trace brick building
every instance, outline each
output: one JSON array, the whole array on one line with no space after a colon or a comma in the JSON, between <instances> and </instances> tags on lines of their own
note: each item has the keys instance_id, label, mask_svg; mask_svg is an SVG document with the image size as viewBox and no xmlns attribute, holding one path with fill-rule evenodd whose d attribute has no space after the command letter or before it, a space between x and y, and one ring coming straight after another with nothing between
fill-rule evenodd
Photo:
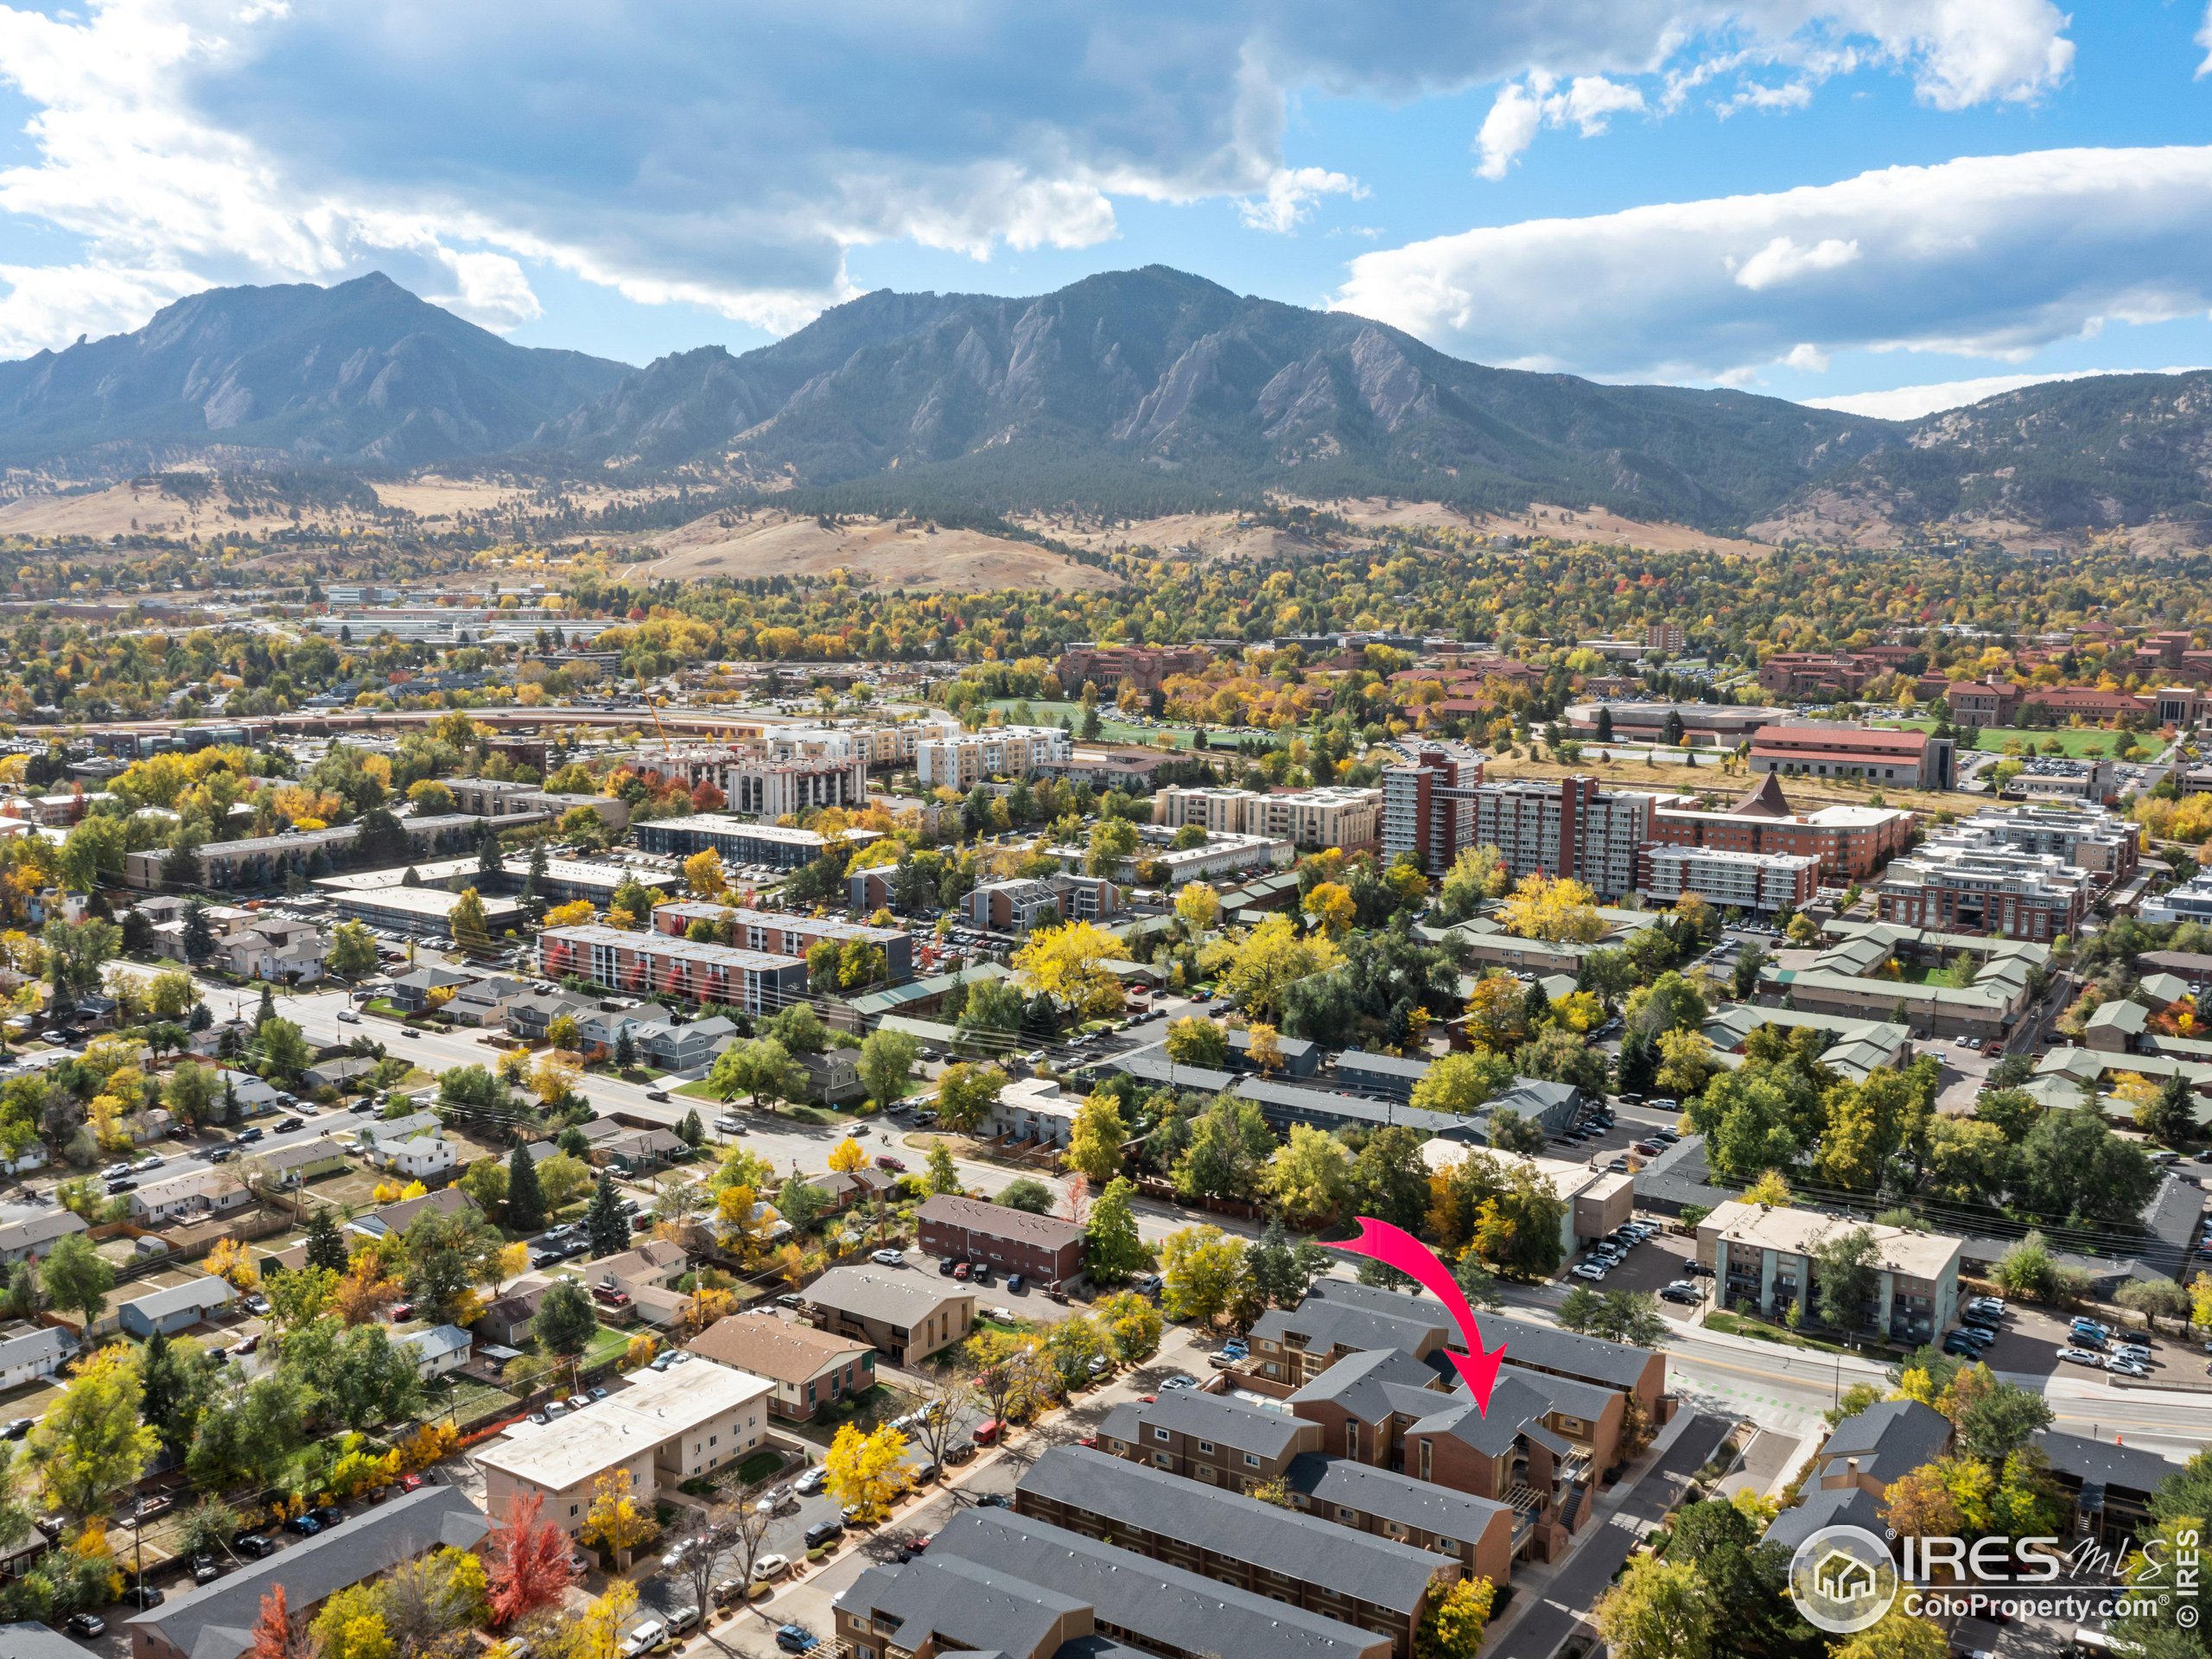
<instances>
[{"instance_id":1,"label":"brick building","mask_svg":"<svg viewBox=\"0 0 2212 1659\"><path fill-rule=\"evenodd\" d=\"M1953 780L1954 743L1916 730L1853 727L1834 723L1767 726L1753 737L1749 762L1753 772L1843 779L1924 789L1948 789Z\"/></svg>"},{"instance_id":2,"label":"brick building","mask_svg":"<svg viewBox=\"0 0 2212 1659\"><path fill-rule=\"evenodd\" d=\"M917 1213L921 1246L930 1255L989 1265L1009 1274L1017 1273L1049 1287L1065 1285L1080 1278L1085 1268L1084 1230L1080 1224L1054 1217L1036 1215L1005 1205L940 1193L929 1198Z\"/></svg>"},{"instance_id":3,"label":"brick building","mask_svg":"<svg viewBox=\"0 0 2212 1659\"><path fill-rule=\"evenodd\" d=\"M1650 821L1650 838L1657 843L1754 855L1802 855L1817 861L1821 880L1834 886L1862 880L1911 844L1913 814L1896 808L1834 804L1801 814L1790 806L1777 775L1770 772L1744 799L1726 810L1706 810L1691 796L1656 801Z\"/></svg>"}]
</instances>

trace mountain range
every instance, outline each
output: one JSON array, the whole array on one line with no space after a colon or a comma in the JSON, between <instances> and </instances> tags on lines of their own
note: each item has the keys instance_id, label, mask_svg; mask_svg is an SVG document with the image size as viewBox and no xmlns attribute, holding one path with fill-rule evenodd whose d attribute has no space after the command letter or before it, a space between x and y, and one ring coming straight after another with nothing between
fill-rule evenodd
<instances>
[{"instance_id":1,"label":"mountain range","mask_svg":"<svg viewBox=\"0 0 2212 1659\"><path fill-rule=\"evenodd\" d=\"M671 474L858 509L1007 511L1074 504L1128 512L1255 502L1269 491L1313 499L1380 493L1488 511L1559 501L1729 531L1868 539L1933 523L1983 523L2053 534L2212 517L2212 374L2116 376L2038 385L1907 423L1820 410L1741 391L1622 385L1465 363L1373 321L1241 296L1204 279L1159 266L1093 276L1039 297L875 292L835 308L783 340L742 354L705 346L636 368L579 353L517 346L373 275L344 283L212 289L167 306L143 329L0 365L0 467L73 480L115 477L189 462L388 472L510 458L539 469L639 479Z\"/></svg>"}]
</instances>

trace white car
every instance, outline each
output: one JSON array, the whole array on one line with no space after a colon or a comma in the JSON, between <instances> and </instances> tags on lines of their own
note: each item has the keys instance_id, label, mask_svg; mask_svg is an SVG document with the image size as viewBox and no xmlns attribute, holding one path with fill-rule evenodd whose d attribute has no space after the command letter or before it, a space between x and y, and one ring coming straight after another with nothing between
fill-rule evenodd
<instances>
[{"instance_id":1,"label":"white car","mask_svg":"<svg viewBox=\"0 0 2212 1659\"><path fill-rule=\"evenodd\" d=\"M1607 1269L1605 1266L1591 1262L1585 1262L1573 1267L1571 1270L1573 1275L1592 1281L1603 1281L1606 1276Z\"/></svg>"},{"instance_id":2,"label":"white car","mask_svg":"<svg viewBox=\"0 0 2212 1659\"><path fill-rule=\"evenodd\" d=\"M885 1249L873 1252L870 1260L877 1264L890 1267L903 1267L906 1265L906 1258L903 1253L895 1249Z\"/></svg>"},{"instance_id":3,"label":"white car","mask_svg":"<svg viewBox=\"0 0 2212 1659\"><path fill-rule=\"evenodd\" d=\"M743 1126L741 1121L734 1114L726 1113L717 1116L713 1121L713 1127L717 1132L728 1135L740 1134L743 1132Z\"/></svg>"},{"instance_id":4,"label":"white car","mask_svg":"<svg viewBox=\"0 0 2212 1659\"><path fill-rule=\"evenodd\" d=\"M752 1577L755 1581L772 1580L782 1576L790 1568L790 1560L783 1554L770 1553L760 1556L753 1563Z\"/></svg>"},{"instance_id":5,"label":"white car","mask_svg":"<svg viewBox=\"0 0 2212 1659\"><path fill-rule=\"evenodd\" d=\"M668 1627L658 1618L651 1618L633 1630L625 1640L620 1650L625 1659L636 1659L653 1650L668 1634Z\"/></svg>"},{"instance_id":6,"label":"white car","mask_svg":"<svg viewBox=\"0 0 2212 1659\"><path fill-rule=\"evenodd\" d=\"M2139 1360L2127 1357L2114 1357L2107 1363L2106 1369L2111 1373L2133 1378L2144 1378L2151 1376L2148 1367Z\"/></svg>"},{"instance_id":7,"label":"white car","mask_svg":"<svg viewBox=\"0 0 2212 1659\"><path fill-rule=\"evenodd\" d=\"M2103 1357L2092 1351L2069 1346L2058 1351L2056 1357L2060 1360L2101 1370L2106 1363Z\"/></svg>"}]
</instances>

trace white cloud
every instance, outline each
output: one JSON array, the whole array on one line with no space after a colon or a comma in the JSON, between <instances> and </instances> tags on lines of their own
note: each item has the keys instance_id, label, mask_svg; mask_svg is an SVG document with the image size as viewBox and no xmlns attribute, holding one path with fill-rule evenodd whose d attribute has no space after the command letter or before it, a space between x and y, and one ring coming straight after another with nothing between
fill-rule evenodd
<instances>
[{"instance_id":1,"label":"white cloud","mask_svg":"<svg viewBox=\"0 0 2212 1659\"><path fill-rule=\"evenodd\" d=\"M1733 270L1736 284L1755 292L1797 279L1808 274L1837 270L1860 258L1858 241L1829 237L1807 247L1784 235L1776 237Z\"/></svg>"},{"instance_id":2,"label":"white cloud","mask_svg":"<svg viewBox=\"0 0 2212 1659\"><path fill-rule=\"evenodd\" d=\"M1962 407L2002 393L2037 385L2088 378L2114 373L2142 373L2179 374L2202 372L2197 367L2177 366L2150 370L2089 370L2038 374L2003 375L1900 387L1885 391L1798 400L1812 407L1891 419L1910 420L1947 409Z\"/></svg>"},{"instance_id":3,"label":"white cloud","mask_svg":"<svg viewBox=\"0 0 2212 1659\"><path fill-rule=\"evenodd\" d=\"M2212 73L2212 4L2208 4L2205 16L2194 36L2194 43L2207 49L2207 55L2197 66L2196 75L2200 78Z\"/></svg>"},{"instance_id":4,"label":"white cloud","mask_svg":"<svg viewBox=\"0 0 2212 1659\"><path fill-rule=\"evenodd\" d=\"M2161 321L2212 310L2212 148L2053 150L1875 171L1835 183L1776 193L1656 205L1582 219L1540 219L1449 236L1357 257L1334 304L1407 328L1440 347L1487 362L1582 372L1615 378L1735 379L1796 349L1938 350L2016 360L2039 347L2114 323Z\"/></svg>"},{"instance_id":5,"label":"white cloud","mask_svg":"<svg viewBox=\"0 0 2212 1659\"><path fill-rule=\"evenodd\" d=\"M1883 66L1939 107L2038 96L2068 72L2065 18L2046 0L1611 0L1605 6L1389 0L1355 10L1313 0L1086 0L1051 9L1012 0L924 9L883 0L797 8L766 0L89 0L74 11L0 3L0 79L32 105L28 158L0 172L0 221L66 233L79 247L54 262L94 272L78 315L106 327L133 280L148 302L184 283L337 278L378 265L494 327L536 315L528 266L540 261L645 302L692 302L778 331L849 295L849 251L898 239L986 259L1000 248L1095 247L1116 235L1116 201L1234 201L1248 226L1282 232L1359 187L1344 172L1287 157L1287 110L1298 94L1399 99L1503 86L1482 138L1484 170L1501 173L1545 125L1594 135L1618 117L1670 106L1700 87L1780 65L1783 88L1740 91L1753 105L1860 65ZM67 340L78 331L52 283L16 279L20 300L0 302L0 353Z\"/></svg>"}]
</instances>

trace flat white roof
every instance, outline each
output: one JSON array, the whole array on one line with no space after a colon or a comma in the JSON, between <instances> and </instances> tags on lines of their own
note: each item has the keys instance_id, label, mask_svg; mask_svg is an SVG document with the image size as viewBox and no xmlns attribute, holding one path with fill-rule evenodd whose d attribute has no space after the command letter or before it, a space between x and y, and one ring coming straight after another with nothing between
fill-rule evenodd
<instances>
[{"instance_id":1,"label":"flat white roof","mask_svg":"<svg viewBox=\"0 0 2212 1659\"><path fill-rule=\"evenodd\" d=\"M583 1409L543 1425L518 1422L478 1454L480 1462L550 1491L564 1491L772 1393L774 1384L755 1375L716 1364L694 1362L662 1371L641 1370L629 1386Z\"/></svg>"}]
</instances>

